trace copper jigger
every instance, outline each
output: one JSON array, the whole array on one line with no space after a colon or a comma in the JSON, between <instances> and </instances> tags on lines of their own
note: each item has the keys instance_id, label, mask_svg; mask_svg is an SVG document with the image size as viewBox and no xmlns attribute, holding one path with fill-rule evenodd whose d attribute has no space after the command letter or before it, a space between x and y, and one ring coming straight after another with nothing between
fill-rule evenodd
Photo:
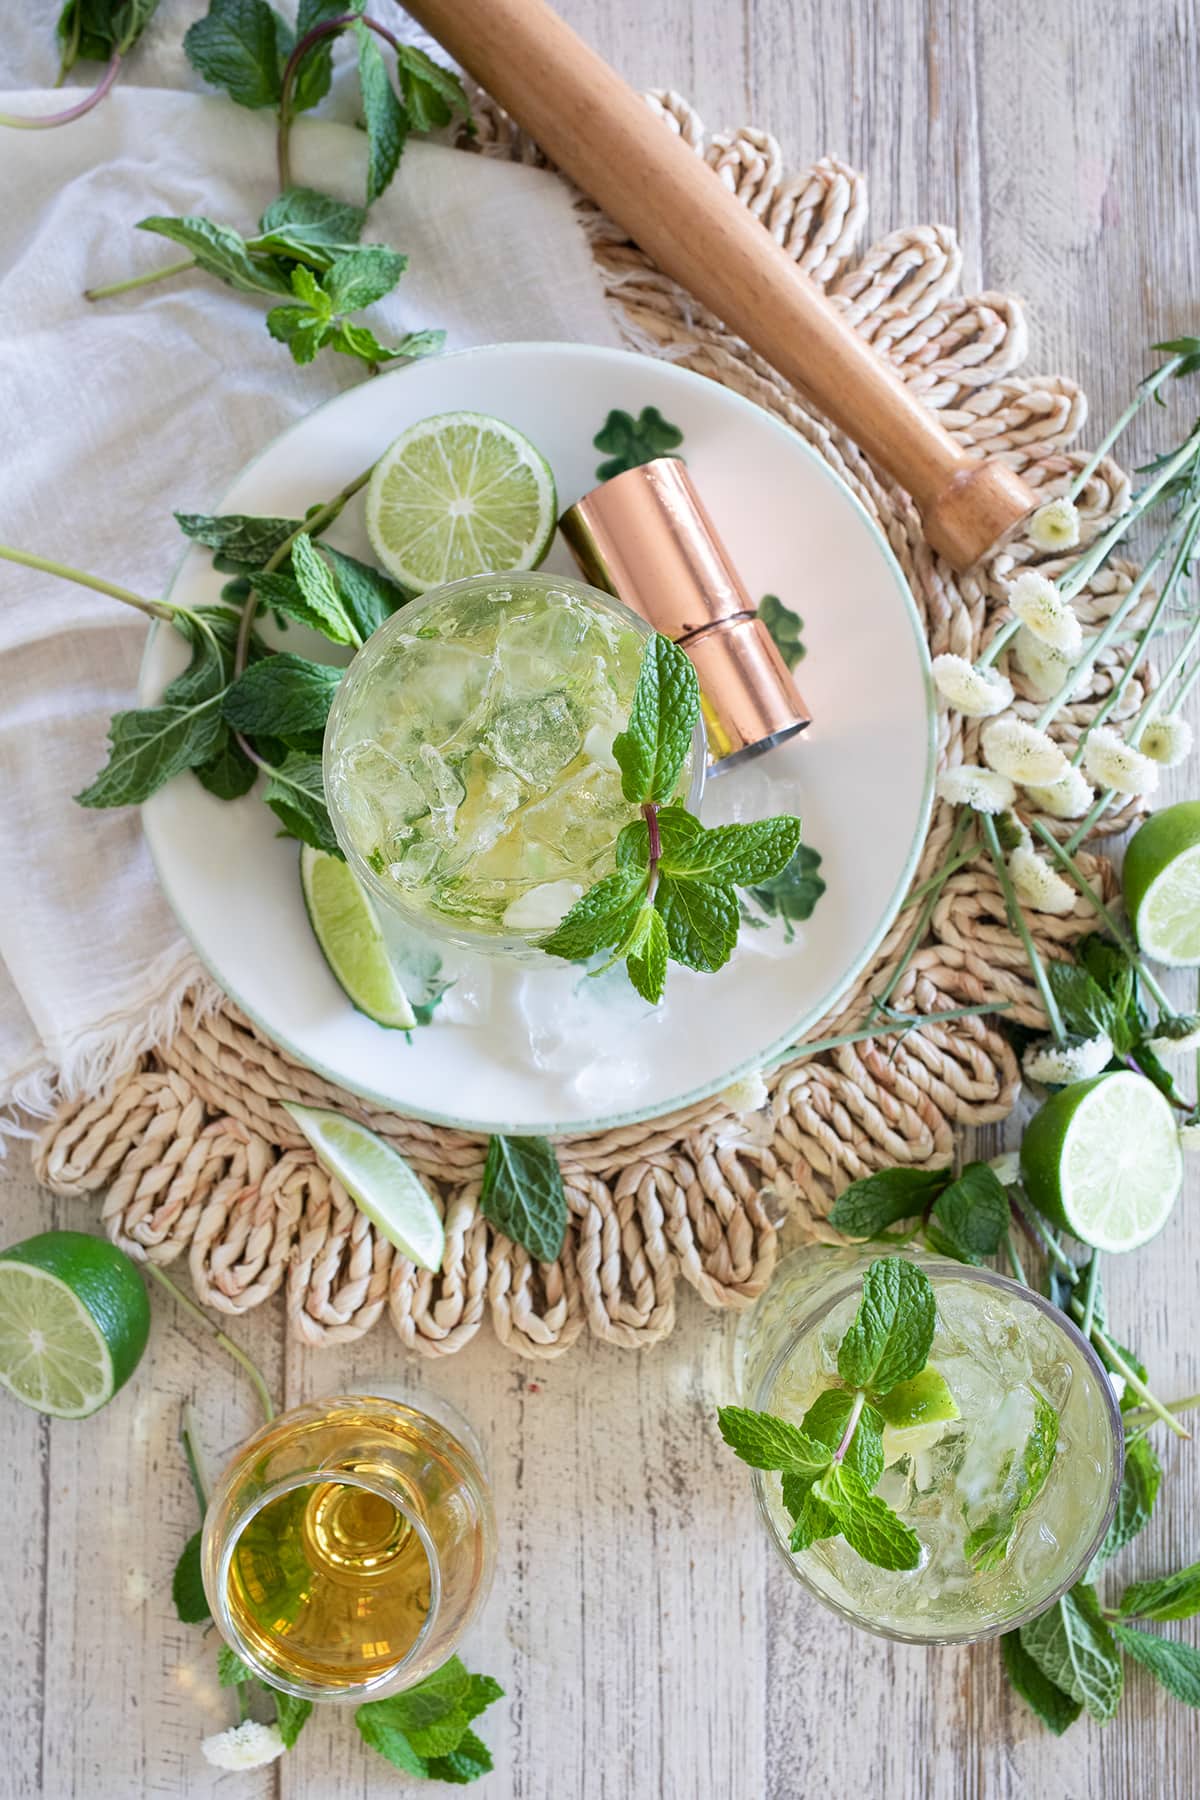
<instances>
[{"instance_id":1,"label":"copper jigger","mask_svg":"<svg viewBox=\"0 0 1200 1800\"><path fill-rule=\"evenodd\" d=\"M541 0L406 0L407 10L525 127L540 146L669 275L715 313L914 497L929 543L956 568L967 568L1014 530L1038 502L1020 476L999 460L973 456L956 443L880 354L861 338L749 209L743 206L692 148L655 118L646 103Z\"/></svg>"},{"instance_id":2,"label":"copper jigger","mask_svg":"<svg viewBox=\"0 0 1200 1800\"><path fill-rule=\"evenodd\" d=\"M719 774L737 762L770 749L804 729L811 717L777 648L761 621L682 460L663 457L622 473L596 487L563 515L559 526L587 581L619 597L658 631L679 643L696 667L711 757L710 775Z\"/></svg>"}]
</instances>

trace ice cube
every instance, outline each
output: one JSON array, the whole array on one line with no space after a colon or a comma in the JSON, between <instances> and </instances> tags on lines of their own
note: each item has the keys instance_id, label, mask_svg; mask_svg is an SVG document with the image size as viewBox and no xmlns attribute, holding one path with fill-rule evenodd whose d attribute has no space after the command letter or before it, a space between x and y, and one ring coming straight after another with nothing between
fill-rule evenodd
<instances>
[{"instance_id":1,"label":"ice cube","mask_svg":"<svg viewBox=\"0 0 1200 1800\"><path fill-rule=\"evenodd\" d=\"M461 770L466 795L459 807L455 825L455 868L484 855L499 841L524 798L524 789L511 771L496 766L483 751L471 756Z\"/></svg>"},{"instance_id":2,"label":"ice cube","mask_svg":"<svg viewBox=\"0 0 1200 1800\"><path fill-rule=\"evenodd\" d=\"M509 904L503 915L503 925L516 932L529 933L553 930L583 893L582 884L565 880L557 880L533 887Z\"/></svg>"},{"instance_id":3,"label":"ice cube","mask_svg":"<svg viewBox=\"0 0 1200 1800\"><path fill-rule=\"evenodd\" d=\"M491 658L457 644L435 639L403 636L397 639L373 678L382 700L376 735L388 747L400 753L420 740L440 749L472 720L483 704L494 665Z\"/></svg>"},{"instance_id":4,"label":"ice cube","mask_svg":"<svg viewBox=\"0 0 1200 1800\"><path fill-rule=\"evenodd\" d=\"M593 724L585 734L583 748L590 761L598 767L610 771L618 771L619 767L612 749L613 738L620 729L621 725Z\"/></svg>"},{"instance_id":5,"label":"ice cube","mask_svg":"<svg viewBox=\"0 0 1200 1800\"><path fill-rule=\"evenodd\" d=\"M485 738L495 758L534 788L544 792L580 752L583 734L573 708L563 693L543 693L533 698L515 701L500 707L493 716Z\"/></svg>"},{"instance_id":6,"label":"ice cube","mask_svg":"<svg viewBox=\"0 0 1200 1800\"><path fill-rule=\"evenodd\" d=\"M440 846L433 840L413 837L408 843L393 844L393 859L386 865L386 874L399 886L405 888L420 887L427 883L437 866L441 851Z\"/></svg>"},{"instance_id":7,"label":"ice cube","mask_svg":"<svg viewBox=\"0 0 1200 1800\"><path fill-rule=\"evenodd\" d=\"M596 861L610 854L621 828L637 815L634 808L624 799L617 776L589 762L577 773L543 799L527 807L519 819L525 841L541 844L555 851L573 868L587 872Z\"/></svg>"},{"instance_id":8,"label":"ice cube","mask_svg":"<svg viewBox=\"0 0 1200 1800\"><path fill-rule=\"evenodd\" d=\"M432 744L422 744L412 772L423 794L430 817L429 829L434 837L445 844L454 840L456 814L465 796L465 788L459 776Z\"/></svg>"},{"instance_id":9,"label":"ice cube","mask_svg":"<svg viewBox=\"0 0 1200 1800\"><path fill-rule=\"evenodd\" d=\"M564 685L605 648L598 615L565 594L547 595L547 606L532 616L506 622L500 633L496 652L506 689L517 695L535 695Z\"/></svg>"},{"instance_id":10,"label":"ice cube","mask_svg":"<svg viewBox=\"0 0 1200 1800\"><path fill-rule=\"evenodd\" d=\"M428 810L428 801L412 772L376 743L369 740L352 747L341 755L332 773L331 786L353 842L365 856L396 834L407 836L412 822Z\"/></svg>"}]
</instances>

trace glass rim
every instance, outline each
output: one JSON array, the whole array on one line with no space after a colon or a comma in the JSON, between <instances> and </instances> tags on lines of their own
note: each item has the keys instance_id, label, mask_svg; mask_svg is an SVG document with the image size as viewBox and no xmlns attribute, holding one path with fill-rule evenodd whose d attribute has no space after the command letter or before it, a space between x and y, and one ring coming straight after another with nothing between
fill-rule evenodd
<instances>
[{"instance_id":1,"label":"glass rim","mask_svg":"<svg viewBox=\"0 0 1200 1800\"><path fill-rule=\"evenodd\" d=\"M362 1703L386 1689L391 1692L398 1675L417 1658L431 1632L441 1606L442 1594L441 1572L436 1547L428 1529L409 1504L397 1499L393 1484L383 1477L375 1478L353 1471L316 1467L281 1477L262 1490L239 1518L223 1544L217 1570L214 1620L223 1638L268 1686L311 1701ZM268 1669L248 1644L232 1617L228 1599L233 1555L247 1527L269 1503L301 1488L317 1486L330 1481L374 1494L390 1503L416 1533L423 1547L430 1573L430 1606L413 1642L401 1657L367 1680L335 1688L296 1679ZM206 1518L205 1531L213 1514L210 1508Z\"/></svg>"},{"instance_id":2,"label":"glass rim","mask_svg":"<svg viewBox=\"0 0 1200 1800\"><path fill-rule=\"evenodd\" d=\"M573 576L560 576L541 570L480 573L429 589L402 605L372 633L351 661L335 693L326 724L322 750L322 776L326 802L337 841L355 875L374 897L407 924L435 939L486 955L513 956L538 954L537 942L522 934L485 933L405 903L339 830L340 810L330 778L334 739L349 699L354 664L368 647L402 634L404 628L432 605L457 595L506 582L530 586L543 593L561 589L618 618L645 639L655 635L655 628L617 596ZM698 814L708 774L708 744L702 712L693 731L691 783L685 805Z\"/></svg>"},{"instance_id":3,"label":"glass rim","mask_svg":"<svg viewBox=\"0 0 1200 1800\"><path fill-rule=\"evenodd\" d=\"M976 1629L922 1635L870 1620L833 1598L807 1575L783 1538L769 1507L764 1471L751 1471L755 1500L770 1539L792 1576L820 1603L857 1628L892 1641L933 1648L985 1641L1021 1627L1054 1605L1089 1567L1105 1538L1116 1509L1124 1467L1124 1428L1119 1405L1107 1370L1073 1321L1047 1297L998 1271L923 1252L916 1252L931 1281L947 1277L998 1289L1030 1303L1081 1352L1102 1393L1114 1452L1109 1497L1099 1524L1081 1557L1072 1560L1069 1573L1049 1594L1002 1621ZM748 1402L756 1405L799 1340L809 1334L862 1278L848 1271L843 1285L807 1317L803 1327L792 1330ZM875 1260L864 1248L864 1261Z\"/></svg>"}]
</instances>

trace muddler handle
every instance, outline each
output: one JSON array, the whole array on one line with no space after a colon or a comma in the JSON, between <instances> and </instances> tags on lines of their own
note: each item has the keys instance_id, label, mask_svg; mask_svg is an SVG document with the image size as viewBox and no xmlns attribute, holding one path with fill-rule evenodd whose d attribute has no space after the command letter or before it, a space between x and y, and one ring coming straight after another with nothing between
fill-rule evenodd
<instances>
[{"instance_id":1,"label":"muddler handle","mask_svg":"<svg viewBox=\"0 0 1200 1800\"><path fill-rule=\"evenodd\" d=\"M968 455L945 430L703 161L657 119L641 98L541 0L404 0L407 9L506 109L547 153L652 259L778 370L915 498L929 543L957 568L970 567L1038 504L1032 489L1003 463Z\"/></svg>"}]
</instances>

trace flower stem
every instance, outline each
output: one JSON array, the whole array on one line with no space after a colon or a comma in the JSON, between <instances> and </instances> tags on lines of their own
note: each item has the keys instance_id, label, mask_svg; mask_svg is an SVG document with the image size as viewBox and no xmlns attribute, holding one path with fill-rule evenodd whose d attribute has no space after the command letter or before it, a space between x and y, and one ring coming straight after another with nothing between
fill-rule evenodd
<instances>
[{"instance_id":1,"label":"flower stem","mask_svg":"<svg viewBox=\"0 0 1200 1800\"><path fill-rule=\"evenodd\" d=\"M1040 992L1052 1034L1057 1045L1062 1045L1066 1035L1059 1008L1048 982L1042 960L1030 932L1004 861L994 821L990 815L980 814L980 821L1013 928L1020 937L1033 975Z\"/></svg>"},{"instance_id":2,"label":"flower stem","mask_svg":"<svg viewBox=\"0 0 1200 1800\"><path fill-rule=\"evenodd\" d=\"M833 1463L841 1464L849 1450L866 1402L866 1390L858 1389L855 1393L851 1411L841 1440L833 1456Z\"/></svg>"},{"instance_id":3,"label":"flower stem","mask_svg":"<svg viewBox=\"0 0 1200 1800\"><path fill-rule=\"evenodd\" d=\"M961 868L970 864L980 856L984 847L981 842L975 842L962 852L946 862L936 873L910 891L908 898L908 905L913 903L935 888L939 891L949 877Z\"/></svg>"},{"instance_id":4,"label":"flower stem","mask_svg":"<svg viewBox=\"0 0 1200 1800\"><path fill-rule=\"evenodd\" d=\"M1081 1327L1082 1334L1090 1340L1095 1322L1095 1314L1099 1291L1100 1252L1093 1250L1088 1266L1084 1291Z\"/></svg>"},{"instance_id":5,"label":"flower stem","mask_svg":"<svg viewBox=\"0 0 1200 1800\"><path fill-rule=\"evenodd\" d=\"M1029 1282L1014 1241L1012 1232L1009 1228L1005 1233L1004 1240L1006 1253L1014 1278L1023 1285L1030 1286Z\"/></svg>"},{"instance_id":6,"label":"flower stem","mask_svg":"<svg viewBox=\"0 0 1200 1800\"><path fill-rule=\"evenodd\" d=\"M66 125L85 115L103 100L116 81L123 59L120 50L114 50L112 57L97 85L77 104L59 113L37 117L0 114L0 126L25 130L44 130Z\"/></svg>"},{"instance_id":7,"label":"flower stem","mask_svg":"<svg viewBox=\"0 0 1200 1800\"><path fill-rule=\"evenodd\" d=\"M153 270L116 282L84 290L82 297L90 303L152 284L174 276L196 266L196 258L188 257Z\"/></svg>"},{"instance_id":8,"label":"flower stem","mask_svg":"<svg viewBox=\"0 0 1200 1800\"><path fill-rule=\"evenodd\" d=\"M1170 1015L1174 1009L1151 970L1146 967L1128 935L1114 917L1091 885L1078 869L1072 857L1057 841L1041 819L1033 819L1032 828L1050 850L1076 888L1088 901L1111 933L1122 954L1142 980L1161 1011Z\"/></svg>"},{"instance_id":9,"label":"flower stem","mask_svg":"<svg viewBox=\"0 0 1200 1800\"><path fill-rule=\"evenodd\" d=\"M1114 1371L1123 1377L1127 1386L1141 1398L1146 1409L1167 1426L1178 1437L1189 1441L1191 1434L1155 1396L1113 1343L1099 1327L1093 1325L1089 1339L1112 1366ZM1082 1320L1085 1310L1078 1299L1072 1298L1071 1309L1077 1320Z\"/></svg>"},{"instance_id":10,"label":"flower stem","mask_svg":"<svg viewBox=\"0 0 1200 1800\"><path fill-rule=\"evenodd\" d=\"M1148 725L1161 709L1168 689L1178 679L1187 660L1200 640L1200 618L1189 632L1182 646L1165 671L1157 687L1147 698L1131 725L1128 742L1136 747ZM1172 703L1177 708L1197 676L1194 669L1187 679L1187 685L1173 696Z\"/></svg>"},{"instance_id":11,"label":"flower stem","mask_svg":"<svg viewBox=\"0 0 1200 1800\"><path fill-rule=\"evenodd\" d=\"M183 1406L180 1433L180 1438L202 1519L207 1507L208 1494L202 1471L198 1447L199 1435L196 1427L194 1410L190 1401Z\"/></svg>"},{"instance_id":12,"label":"flower stem","mask_svg":"<svg viewBox=\"0 0 1200 1800\"><path fill-rule=\"evenodd\" d=\"M923 939L935 909L937 900L953 869L955 856L967 828L970 816L969 810L964 808L958 814L941 868L922 887L928 891L916 924L897 965L882 994L874 998L874 1010L882 1011L901 980ZM911 905L916 895L910 897L905 906Z\"/></svg>"},{"instance_id":13,"label":"flower stem","mask_svg":"<svg viewBox=\"0 0 1200 1800\"><path fill-rule=\"evenodd\" d=\"M1153 397L1182 361L1181 355L1173 355L1138 386L1133 399L1101 440L1098 446L1071 484L1067 497L1072 501L1076 500L1108 451L1124 431L1144 404Z\"/></svg>"},{"instance_id":14,"label":"flower stem","mask_svg":"<svg viewBox=\"0 0 1200 1800\"><path fill-rule=\"evenodd\" d=\"M158 1282L172 1294L176 1302L208 1331L232 1359L241 1366L249 1378L259 1399L266 1421L270 1422L275 1417L275 1407L264 1377L253 1359L230 1339L208 1316L155 1262L148 1261L142 1265Z\"/></svg>"},{"instance_id":15,"label":"flower stem","mask_svg":"<svg viewBox=\"0 0 1200 1800\"><path fill-rule=\"evenodd\" d=\"M914 1029L970 1017L978 1017L1008 1010L1012 1002L988 1002L927 1014L912 1014L894 1013L884 1007L884 1017L847 1033L810 1043L793 1044L775 1058L772 1067L785 1060L806 1058L851 1044L893 1035L903 1035Z\"/></svg>"},{"instance_id":16,"label":"flower stem","mask_svg":"<svg viewBox=\"0 0 1200 1800\"><path fill-rule=\"evenodd\" d=\"M1058 585L1064 599L1070 599L1080 592L1095 571L1169 483L1190 463L1194 461L1200 448L1200 429L1196 429L1184 444L1155 474L1146 487L1133 497L1129 507L1076 561Z\"/></svg>"},{"instance_id":17,"label":"flower stem","mask_svg":"<svg viewBox=\"0 0 1200 1800\"><path fill-rule=\"evenodd\" d=\"M1137 1428L1160 1416L1148 1407L1131 1408L1124 1417L1127 1428ZM1200 1394L1193 1394L1174 1401L1164 1403L1165 1410L1174 1415L1200 1407Z\"/></svg>"},{"instance_id":18,"label":"flower stem","mask_svg":"<svg viewBox=\"0 0 1200 1800\"><path fill-rule=\"evenodd\" d=\"M121 586L103 580L73 566L0 544L0 559L51 574L119 600L149 616L170 621L176 613L188 610L165 601L150 601Z\"/></svg>"}]
</instances>

